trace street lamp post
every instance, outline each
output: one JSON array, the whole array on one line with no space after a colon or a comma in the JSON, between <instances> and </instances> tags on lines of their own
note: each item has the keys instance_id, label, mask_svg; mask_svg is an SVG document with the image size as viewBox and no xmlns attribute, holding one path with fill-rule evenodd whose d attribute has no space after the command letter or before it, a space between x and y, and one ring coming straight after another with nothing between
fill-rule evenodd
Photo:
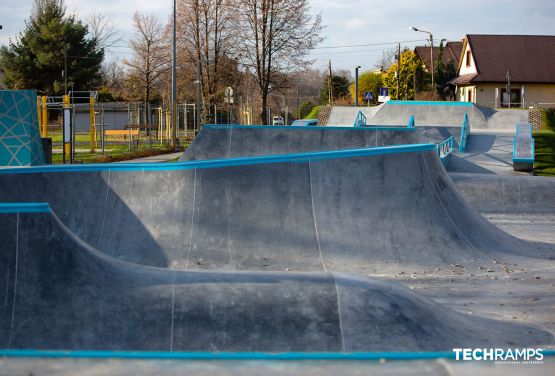
<instances>
[{"instance_id":1,"label":"street lamp post","mask_svg":"<svg viewBox=\"0 0 555 376\"><path fill-rule=\"evenodd\" d=\"M431 65L430 69L431 73L432 88L432 92L434 89L434 72L435 66L434 68L433 49L433 36L431 32L423 30L421 30L413 26L409 28L414 31L421 32L429 34L430 44L430 49Z\"/></svg>"},{"instance_id":2,"label":"street lamp post","mask_svg":"<svg viewBox=\"0 0 555 376\"><path fill-rule=\"evenodd\" d=\"M355 69L355 107L358 107L358 98L359 94L358 83L358 72L361 67L362 66L357 66Z\"/></svg>"},{"instance_id":3,"label":"street lamp post","mask_svg":"<svg viewBox=\"0 0 555 376\"><path fill-rule=\"evenodd\" d=\"M177 133L177 105L176 82L176 0L173 0L173 24L172 47L172 81L171 104L172 108L171 112L172 138L172 145L175 150L178 146Z\"/></svg>"}]
</instances>

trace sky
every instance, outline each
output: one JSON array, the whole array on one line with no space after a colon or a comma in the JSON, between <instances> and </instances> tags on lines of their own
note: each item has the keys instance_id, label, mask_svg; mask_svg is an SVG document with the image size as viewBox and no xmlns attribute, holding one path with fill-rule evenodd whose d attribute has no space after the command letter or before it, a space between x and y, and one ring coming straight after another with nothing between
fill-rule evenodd
<instances>
[{"instance_id":1,"label":"sky","mask_svg":"<svg viewBox=\"0 0 555 376\"><path fill-rule=\"evenodd\" d=\"M312 14L321 14L325 28L322 34L324 41L311 53L310 58L314 60L313 68L324 69L331 58L333 69L353 70L359 64L363 70L374 68L384 52L395 48L397 41L403 46L411 48L417 45L427 45L428 35L410 30L410 25L433 33L435 43L444 38L448 40L461 40L465 34L530 34L555 35L555 0L379 0L310 0ZM173 0L66 0L67 10L84 21L92 11L110 14L123 36L123 41L111 51L112 58L121 58L131 54L127 42L132 32L132 17L135 11L154 13L164 21L170 16ZM5 45L23 30L32 8L33 0L0 0L0 25L4 26L0 33L0 45Z\"/></svg>"}]
</instances>

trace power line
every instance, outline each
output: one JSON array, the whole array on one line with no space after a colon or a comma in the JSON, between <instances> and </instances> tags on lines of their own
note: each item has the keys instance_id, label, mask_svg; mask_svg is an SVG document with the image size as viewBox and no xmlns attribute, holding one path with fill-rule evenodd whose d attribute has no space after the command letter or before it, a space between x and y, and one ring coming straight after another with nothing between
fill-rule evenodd
<instances>
[{"instance_id":1,"label":"power line","mask_svg":"<svg viewBox=\"0 0 555 376\"><path fill-rule=\"evenodd\" d=\"M393 50L392 46L391 48L374 49L366 50L360 50L340 51L326 52L312 53L309 55L314 56L318 56L322 55L329 56L333 56L339 54L349 54L353 53L370 52L377 52L384 51Z\"/></svg>"},{"instance_id":2,"label":"power line","mask_svg":"<svg viewBox=\"0 0 555 376\"><path fill-rule=\"evenodd\" d=\"M314 50L323 49L329 49L344 48L365 47L371 46L390 45L394 45L400 43L404 44L407 43L420 42L424 41L428 41L428 39L418 39L416 40L399 41L391 42L374 43L368 44L349 45L331 46L325 46L321 47L313 48Z\"/></svg>"}]
</instances>

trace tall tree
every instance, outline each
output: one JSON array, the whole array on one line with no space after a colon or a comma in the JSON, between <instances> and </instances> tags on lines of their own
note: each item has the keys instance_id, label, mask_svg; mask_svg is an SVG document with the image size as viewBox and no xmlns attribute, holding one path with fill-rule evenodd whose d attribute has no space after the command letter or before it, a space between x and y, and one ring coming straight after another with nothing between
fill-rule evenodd
<instances>
[{"instance_id":1,"label":"tall tree","mask_svg":"<svg viewBox=\"0 0 555 376\"><path fill-rule=\"evenodd\" d=\"M98 46L106 50L108 50L122 41L122 36L119 30L116 29L112 16L108 14L94 11L90 15L87 20L89 28L89 32L94 39L96 39Z\"/></svg>"},{"instance_id":2,"label":"tall tree","mask_svg":"<svg viewBox=\"0 0 555 376\"><path fill-rule=\"evenodd\" d=\"M444 51L443 39L440 44L439 49L437 60L435 67L435 88L437 93L441 99L445 99L449 94L451 88L448 82L457 76L457 71L452 61L447 64L443 64L443 55Z\"/></svg>"},{"instance_id":3,"label":"tall tree","mask_svg":"<svg viewBox=\"0 0 555 376\"><path fill-rule=\"evenodd\" d=\"M393 64L384 75L383 78L384 83L389 89L389 94L392 99L414 99L417 90L421 84L419 78L421 75L422 69L422 65L421 61L415 53L409 49L405 49L401 54L400 58L399 81L399 92L397 92L397 79L396 75L398 63Z\"/></svg>"},{"instance_id":4,"label":"tall tree","mask_svg":"<svg viewBox=\"0 0 555 376\"><path fill-rule=\"evenodd\" d=\"M366 102L364 95L365 92L372 92L374 97L373 103L376 103L378 99L379 91L382 86L383 82L383 78L381 73L376 72L372 71L367 71L362 73L359 77L359 86L358 84L359 92L359 102L363 103ZM354 100L355 92L355 85L356 84L352 83L349 89L352 97Z\"/></svg>"},{"instance_id":5,"label":"tall tree","mask_svg":"<svg viewBox=\"0 0 555 376\"><path fill-rule=\"evenodd\" d=\"M349 95L349 87L350 83L349 79L343 76L339 75L333 75L331 80L333 99L338 99L350 96ZM328 104L329 98L329 88L328 77L323 78L322 88L320 94L320 104Z\"/></svg>"},{"instance_id":6,"label":"tall tree","mask_svg":"<svg viewBox=\"0 0 555 376\"><path fill-rule=\"evenodd\" d=\"M151 99L155 86L164 72L168 67L170 59L167 46L167 42L164 38L164 29L161 23L155 16L136 12L134 16L134 23L135 33L130 43L133 53L131 60L124 59L124 64L130 68L129 74L132 81L138 85L143 94L142 99L144 103L144 114L146 123L149 124L148 111L148 104Z\"/></svg>"},{"instance_id":7,"label":"tall tree","mask_svg":"<svg viewBox=\"0 0 555 376\"><path fill-rule=\"evenodd\" d=\"M308 67L309 61L305 58L310 49L314 48L322 39L320 35L322 28L320 15L314 16L309 15L309 0L238 0L238 5L240 17L240 34L242 38L242 59L246 68L254 77L262 98L262 120L267 123L265 108L268 102L268 96L272 91L281 90L287 86L291 72Z\"/></svg>"},{"instance_id":8,"label":"tall tree","mask_svg":"<svg viewBox=\"0 0 555 376\"><path fill-rule=\"evenodd\" d=\"M234 0L178 0L178 20L177 29L180 54L179 59L182 64L188 65L189 69L182 65L181 70L185 73L189 72L189 82L191 75L196 76L197 63L200 71L200 85L203 102L208 105L214 103L223 96L224 86L234 86L237 69L233 51L237 37L236 29L237 13ZM203 110L203 117L206 117L206 106Z\"/></svg>"},{"instance_id":9,"label":"tall tree","mask_svg":"<svg viewBox=\"0 0 555 376\"><path fill-rule=\"evenodd\" d=\"M0 51L0 64L5 72L5 81L8 87L20 89L36 89L48 95L64 93L64 79L62 75L67 60L67 77L68 87L83 90L94 88L99 84L101 64L104 57L104 50L98 46L96 38L87 36L88 28L73 16L66 16L66 9L63 0L35 0L34 8L24 30L15 41L10 41L9 47L3 47Z\"/></svg>"}]
</instances>

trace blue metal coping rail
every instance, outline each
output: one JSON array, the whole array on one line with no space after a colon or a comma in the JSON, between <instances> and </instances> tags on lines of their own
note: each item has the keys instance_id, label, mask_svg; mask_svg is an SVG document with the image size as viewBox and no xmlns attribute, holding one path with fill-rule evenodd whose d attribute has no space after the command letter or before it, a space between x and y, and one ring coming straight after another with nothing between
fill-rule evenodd
<instances>
[{"instance_id":1,"label":"blue metal coping rail","mask_svg":"<svg viewBox=\"0 0 555 376\"><path fill-rule=\"evenodd\" d=\"M0 214L26 213L38 213L42 212L47 213L52 211L48 203L30 203L24 202L26 203L0 203Z\"/></svg>"},{"instance_id":2,"label":"blue metal coping rail","mask_svg":"<svg viewBox=\"0 0 555 376\"><path fill-rule=\"evenodd\" d=\"M358 127L362 126L367 125L367 119L365 115L359 110L357 114L354 122L353 127Z\"/></svg>"},{"instance_id":3,"label":"blue metal coping rail","mask_svg":"<svg viewBox=\"0 0 555 376\"><path fill-rule=\"evenodd\" d=\"M409 120L407 128L415 128L415 122L414 115L411 115L409 119Z\"/></svg>"},{"instance_id":4,"label":"blue metal coping rail","mask_svg":"<svg viewBox=\"0 0 555 376\"><path fill-rule=\"evenodd\" d=\"M372 361L387 360L429 360L442 358L449 359L455 359L455 353L451 351L421 352L288 352L280 353L258 352L178 352L134 351L106 351L84 350L6 350L0 350L0 357L50 358L101 358L124 359L146 359L169 360L232 360L236 361L247 360L263 360L286 361L311 360L338 360L342 361L349 360L368 360ZM542 354L546 356L555 356L555 349L543 349Z\"/></svg>"},{"instance_id":5,"label":"blue metal coping rail","mask_svg":"<svg viewBox=\"0 0 555 376\"><path fill-rule=\"evenodd\" d=\"M470 127L469 123L468 114L465 112L463 120L459 145L459 149L460 153L465 152L468 138L468 135L470 131Z\"/></svg>"},{"instance_id":6,"label":"blue metal coping rail","mask_svg":"<svg viewBox=\"0 0 555 376\"><path fill-rule=\"evenodd\" d=\"M432 151L437 149L435 144L408 144L403 145L342 150L263 156L195 161L189 161L166 163L122 163L100 164L66 165L60 165L38 166L0 169L0 175L63 172L97 172L112 171L117 172L166 171L215 168L234 166L276 163L290 163L330 159L403 153Z\"/></svg>"},{"instance_id":7,"label":"blue metal coping rail","mask_svg":"<svg viewBox=\"0 0 555 376\"><path fill-rule=\"evenodd\" d=\"M386 103L388 105L402 105L425 106L442 106L463 107L472 107L473 103L469 102L447 101L411 101L395 100L391 100Z\"/></svg>"},{"instance_id":8,"label":"blue metal coping rail","mask_svg":"<svg viewBox=\"0 0 555 376\"><path fill-rule=\"evenodd\" d=\"M513 140L513 158L512 156L513 163L532 163L532 165L535 161L535 141L533 137L533 132L532 125L528 124L531 142L531 157L527 158L520 158L516 156L516 147L519 130L519 126L517 123L516 128L515 136Z\"/></svg>"},{"instance_id":9,"label":"blue metal coping rail","mask_svg":"<svg viewBox=\"0 0 555 376\"><path fill-rule=\"evenodd\" d=\"M272 129L277 130L282 129L286 129L290 131L311 130L322 130L345 131L357 130L358 131L416 131L416 129L402 126L366 126L356 127L334 126L288 126L266 125L256 125L214 124L207 124L203 126L203 128L212 129Z\"/></svg>"}]
</instances>

